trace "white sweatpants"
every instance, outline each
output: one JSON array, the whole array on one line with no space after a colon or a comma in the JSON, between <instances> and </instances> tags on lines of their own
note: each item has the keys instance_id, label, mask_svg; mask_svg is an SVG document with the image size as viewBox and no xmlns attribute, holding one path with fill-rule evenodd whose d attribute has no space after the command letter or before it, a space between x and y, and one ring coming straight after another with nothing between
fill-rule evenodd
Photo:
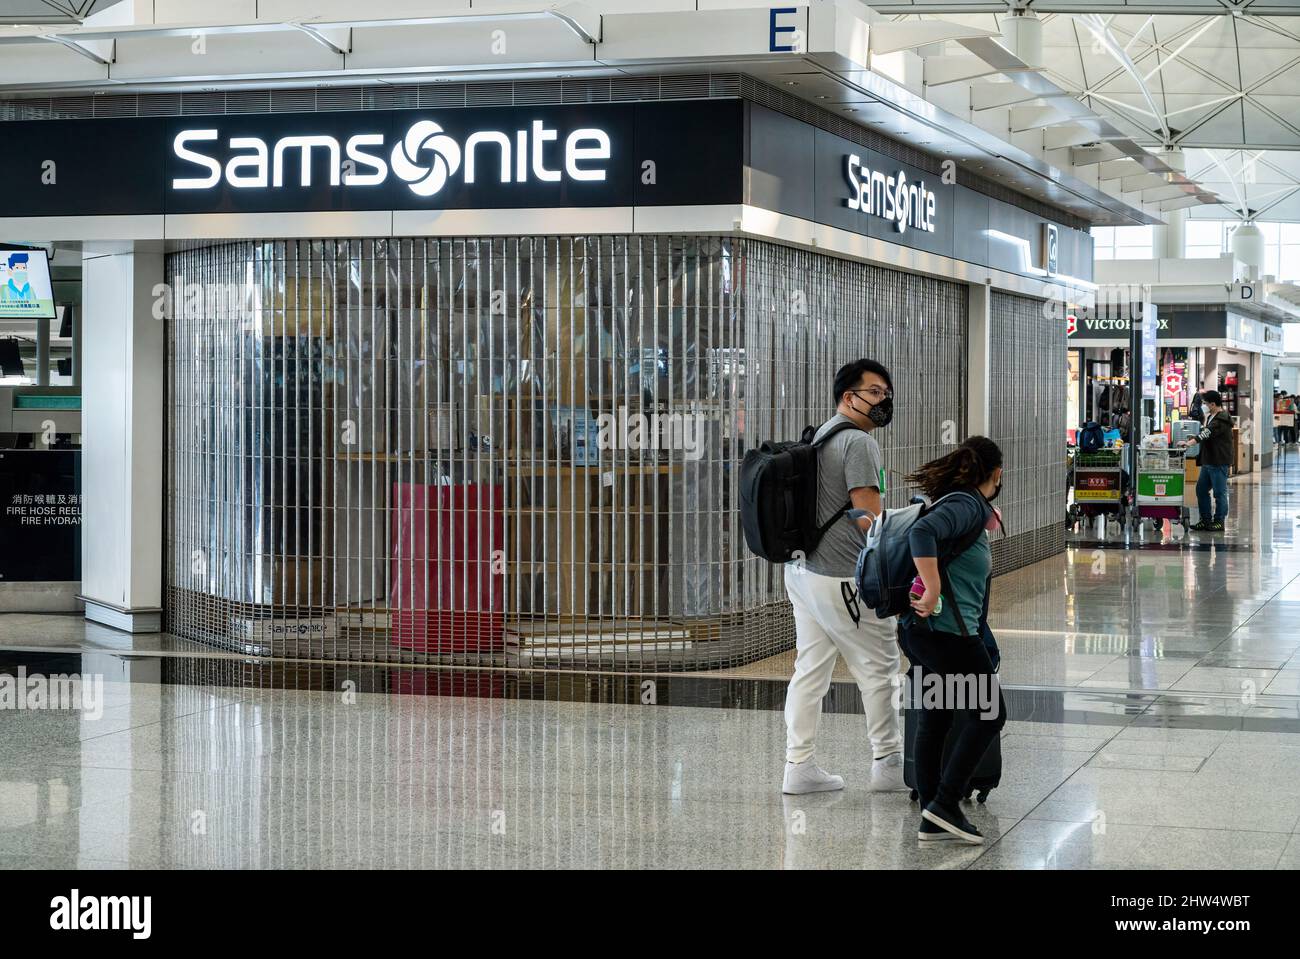
<instances>
[{"instance_id":1,"label":"white sweatpants","mask_svg":"<svg viewBox=\"0 0 1300 959\"><path fill-rule=\"evenodd\" d=\"M874 759L902 751L902 741L893 697L900 661L895 618L879 619L873 610L859 604L862 616L856 625L845 603L841 583L855 589L853 581L824 576L790 566L785 571L786 590L793 606L797 635L794 673L788 689L785 710L787 729L787 762L801 763L813 758L822 702L830 687L837 658L842 654L862 694Z\"/></svg>"}]
</instances>

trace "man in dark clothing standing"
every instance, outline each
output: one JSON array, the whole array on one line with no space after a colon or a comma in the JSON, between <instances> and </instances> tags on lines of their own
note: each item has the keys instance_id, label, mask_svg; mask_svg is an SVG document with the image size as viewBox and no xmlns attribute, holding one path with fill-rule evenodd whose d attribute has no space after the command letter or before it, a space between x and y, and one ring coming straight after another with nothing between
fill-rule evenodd
<instances>
[{"instance_id":1,"label":"man in dark clothing standing","mask_svg":"<svg viewBox=\"0 0 1300 959\"><path fill-rule=\"evenodd\" d=\"M1204 425L1197 435L1186 443L1200 443L1200 473L1196 487L1200 520L1189 528L1197 531L1224 532L1224 520L1228 511L1228 478L1233 456L1233 426L1231 416L1223 409L1220 393L1211 389L1201 395L1206 414ZM1213 489L1215 510L1211 513L1210 493Z\"/></svg>"}]
</instances>

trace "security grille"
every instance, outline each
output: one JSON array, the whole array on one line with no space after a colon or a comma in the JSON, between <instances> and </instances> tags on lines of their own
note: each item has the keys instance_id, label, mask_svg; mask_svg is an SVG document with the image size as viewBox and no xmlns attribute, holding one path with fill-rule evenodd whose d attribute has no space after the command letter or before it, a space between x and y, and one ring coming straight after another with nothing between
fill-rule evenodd
<instances>
[{"instance_id":1,"label":"security grille","mask_svg":"<svg viewBox=\"0 0 1300 959\"><path fill-rule=\"evenodd\" d=\"M833 373L849 358L876 356L896 372L897 420L880 434L889 473L888 504L905 502L900 475L949 447L962 433L966 305L964 286L765 243L718 237L583 237L242 242L186 249L169 256L168 628L177 634L250 652L372 662L531 666L536 668L666 670L736 665L786 650L794 639L779 569L749 554L738 531L736 485L743 452L767 438L793 436L830 415Z\"/></svg>"},{"instance_id":2,"label":"security grille","mask_svg":"<svg viewBox=\"0 0 1300 959\"><path fill-rule=\"evenodd\" d=\"M1066 472L1064 450L1067 390L1067 342L1061 325L1040 300L995 291L991 299L990 428L1004 455L1004 487L998 502L1011 535L1004 540L995 537L993 545L994 573L999 574L1058 553L1064 549L1065 535Z\"/></svg>"}]
</instances>

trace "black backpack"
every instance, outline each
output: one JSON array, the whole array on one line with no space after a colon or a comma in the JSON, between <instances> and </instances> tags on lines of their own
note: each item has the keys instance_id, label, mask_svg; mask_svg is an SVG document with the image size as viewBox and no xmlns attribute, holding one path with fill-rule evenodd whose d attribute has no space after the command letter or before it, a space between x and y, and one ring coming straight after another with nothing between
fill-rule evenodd
<instances>
[{"instance_id":1,"label":"black backpack","mask_svg":"<svg viewBox=\"0 0 1300 959\"><path fill-rule=\"evenodd\" d=\"M851 423L838 423L815 443L816 427L806 426L800 440L792 442L766 442L746 453L741 467L739 487L741 523L747 545L754 554L775 563L785 563L799 555L806 556L815 548L824 534L852 505L848 502L823 523L818 523L818 448L841 431L859 428Z\"/></svg>"}]
</instances>

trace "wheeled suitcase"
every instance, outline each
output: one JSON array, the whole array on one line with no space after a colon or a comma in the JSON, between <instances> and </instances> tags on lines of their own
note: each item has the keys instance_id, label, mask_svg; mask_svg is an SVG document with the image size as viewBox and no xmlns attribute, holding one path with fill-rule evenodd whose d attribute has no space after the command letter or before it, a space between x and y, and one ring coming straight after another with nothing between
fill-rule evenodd
<instances>
[{"instance_id":1,"label":"wheeled suitcase","mask_svg":"<svg viewBox=\"0 0 1300 959\"><path fill-rule=\"evenodd\" d=\"M969 781L963 798L969 800L974 793L978 802L983 804L987 799L990 791L999 785L1002 768L1002 759L999 736L993 740ZM913 750L915 744L919 710L909 707L904 708L904 757L903 774L905 784L911 788L910 798L914 801L918 800L915 773L915 760ZM970 721L968 712L960 711L956 714L945 745L943 761L947 761L953 738L964 724Z\"/></svg>"}]
</instances>

